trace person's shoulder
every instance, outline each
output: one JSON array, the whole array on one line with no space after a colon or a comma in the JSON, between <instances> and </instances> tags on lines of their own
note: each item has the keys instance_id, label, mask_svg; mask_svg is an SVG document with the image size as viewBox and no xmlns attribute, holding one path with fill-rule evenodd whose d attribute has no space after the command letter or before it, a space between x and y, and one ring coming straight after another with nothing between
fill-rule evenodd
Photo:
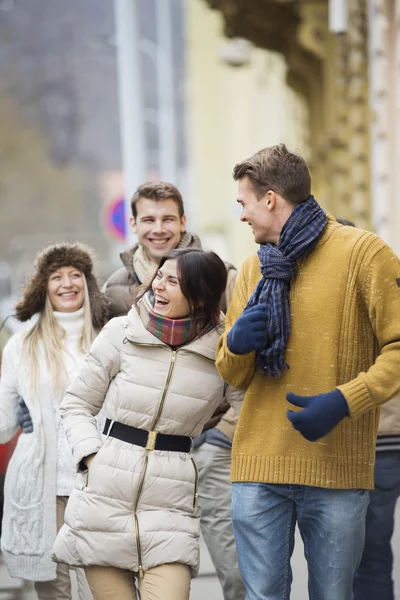
<instances>
[{"instance_id":1,"label":"person's shoulder","mask_svg":"<svg viewBox=\"0 0 400 600\"><path fill-rule=\"evenodd\" d=\"M107 335L114 337L120 337L124 333L127 322L127 315L123 316L120 316L110 319L101 331L102 334Z\"/></svg>"},{"instance_id":2,"label":"person's shoulder","mask_svg":"<svg viewBox=\"0 0 400 600\"><path fill-rule=\"evenodd\" d=\"M237 273L237 268L233 264L228 261L224 261L226 260L222 261L224 262L226 269L228 273L228 275L234 272Z\"/></svg>"},{"instance_id":3,"label":"person's shoulder","mask_svg":"<svg viewBox=\"0 0 400 600\"><path fill-rule=\"evenodd\" d=\"M3 350L3 355L12 355L16 357L20 357L24 340L26 336L32 328L24 329L13 334L11 336L6 343Z\"/></svg>"},{"instance_id":4,"label":"person's shoulder","mask_svg":"<svg viewBox=\"0 0 400 600\"><path fill-rule=\"evenodd\" d=\"M99 349L106 350L106 348L113 348L112 352L117 351L118 353L125 338L126 316L112 318L103 328L94 341L91 352L96 355L99 351Z\"/></svg>"},{"instance_id":5,"label":"person's shoulder","mask_svg":"<svg viewBox=\"0 0 400 600\"><path fill-rule=\"evenodd\" d=\"M122 266L115 271L109 276L104 285L103 291L107 291L110 287L122 285L127 285L131 283L133 278L132 276L124 266Z\"/></svg>"},{"instance_id":6,"label":"person's shoulder","mask_svg":"<svg viewBox=\"0 0 400 600\"><path fill-rule=\"evenodd\" d=\"M137 245L128 249L119 255L122 263L122 266L115 270L108 278L105 283L103 287L103 291L106 291L110 287L121 285L128 285L133 283L134 279L133 261L133 257L137 249Z\"/></svg>"},{"instance_id":7,"label":"person's shoulder","mask_svg":"<svg viewBox=\"0 0 400 600\"><path fill-rule=\"evenodd\" d=\"M219 334L219 336L224 332L225 328L225 322L226 318L224 313L221 311L220 311L218 323L217 324L213 331L215 331L218 336Z\"/></svg>"},{"instance_id":8,"label":"person's shoulder","mask_svg":"<svg viewBox=\"0 0 400 600\"><path fill-rule=\"evenodd\" d=\"M260 264L259 258L257 253L253 253L246 258L243 262L241 269L242 278L243 276L247 280L259 279L261 277Z\"/></svg>"},{"instance_id":9,"label":"person's shoulder","mask_svg":"<svg viewBox=\"0 0 400 600\"><path fill-rule=\"evenodd\" d=\"M258 264L259 262L259 260L257 252L255 252L253 253L244 259L243 264L243 266L244 268L251 267Z\"/></svg>"},{"instance_id":10,"label":"person's shoulder","mask_svg":"<svg viewBox=\"0 0 400 600\"><path fill-rule=\"evenodd\" d=\"M328 239L331 245L340 246L342 252L347 249L350 252L356 252L363 256L367 254L374 254L385 248L390 249L386 242L373 232L356 227L342 225L331 218L328 222L327 231L328 229Z\"/></svg>"},{"instance_id":11,"label":"person's shoulder","mask_svg":"<svg viewBox=\"0 0 400 600\"><path fill-rule=\"evenodd\" d=\"M220 311L219 318L216 325L187 344L187 349L215 362L216 358L216 351L218 340L224 332L225 318L224 312Z\"/></svg>"}]
</instances>

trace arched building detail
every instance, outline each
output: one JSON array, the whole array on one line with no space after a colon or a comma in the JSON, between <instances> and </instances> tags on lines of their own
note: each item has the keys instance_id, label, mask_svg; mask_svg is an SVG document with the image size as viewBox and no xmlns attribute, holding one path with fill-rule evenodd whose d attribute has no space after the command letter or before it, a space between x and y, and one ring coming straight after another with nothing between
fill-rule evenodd
<instances>
[{"instance_id":1,"label":"arched building detail","mask_svg":"<svg viewBox=\"0 0 400 600\"><path fill-rule=\"evenodd\" d=\"M282 0L205 0L211 8L218 10L223 16L227 38L240 37L247 39L260 48L277 51L283 54L288 66L287 83L305 98L309 109L310 147L310 161L316 195L325 207L336 215L352 219L362 228L372 227L370 192L370 126L368 40L368 6L364 0L348 0L348 27L345 33L337 35L330 33L328 23L328 0L295 0L289 3Z\"/></svg>"}]
</instances>

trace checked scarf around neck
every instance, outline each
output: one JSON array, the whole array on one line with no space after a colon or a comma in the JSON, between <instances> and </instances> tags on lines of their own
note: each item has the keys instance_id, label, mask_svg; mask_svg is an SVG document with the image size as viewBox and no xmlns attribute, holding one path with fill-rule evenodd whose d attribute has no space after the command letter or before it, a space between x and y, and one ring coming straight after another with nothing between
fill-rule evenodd
<instances>
[{"instance_id":1,"label":"checked scarf around neck","mask_svg":"<svg viewBox=\"0 0 400 600\"><path fill-rule=\"evenodd\" d=\"M284 369L288 369L289 365L284 361L284 354L290 331L290 308L289 297L290 281L295 273L297 260L307 255L316 245L325 228L327 221L326 213L319 205L313 196L309 196L306 200L298 205L293 211L283 228L277 245L270 243L262 244L258 251L262 276L245 309L258 304L266 304L268 308L268 339L266 347L257 353L256 362L259 369L265 376L277 377L281 376Z\"/></svg>"},{"instance_id":2,"label":"checked scarf around neck","mask_svg":"<svg viewBox=\"0 0 400 600\"><path fill-rule=\"evenodd\" d=\"M176 347L189 342L195 337L192 327L192 321L191 317L179 319L170 319L160 314L154 312L154 297L152 292L148 291L141 299L139 305L139 313L144 326L153 335L171 347Z\"/></svg>"},{"instance_id":3,"label":"checked scarf around neck","mask_svg":"<svg viewBox=\"0 0 400 600\"><path fill-rule=\"evenodd\" d=\"M149 290L140 300L138 308L140 317L146 329L153 335L168 345L174 348L189 343L197 337L201 337L213 330L215 326L211 323L206 326L198 336L193 325L193 319L191 316L179 319L170 319L160 314L154 312L154 294Z\"/></svg>"}]
</instances>

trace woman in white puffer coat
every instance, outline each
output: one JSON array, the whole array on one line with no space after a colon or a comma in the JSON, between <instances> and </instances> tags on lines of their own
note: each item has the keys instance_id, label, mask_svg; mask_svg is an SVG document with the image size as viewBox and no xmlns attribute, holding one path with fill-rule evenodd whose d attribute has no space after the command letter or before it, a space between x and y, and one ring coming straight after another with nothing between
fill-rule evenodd
<instances>
[{"instance_id":1,"label":"woman in white puffer coat","mask_svg":"<svg viewBox=\"0 0 400 600\"><path fill-rule=\"evenodd\" d=\"M71 445L78 469L77 486L69 500L63 526L54 545L54 559L75 566L83 566L95 600L135 600L138 585L141 600L189 600L190 578L197 574L199 561L199 520L197 516L197 468L191 453L191 437L200 435L203 426L225 397L239 411L243 393L224 384L215 367L216 345L225 320L217 307L226 284L226 267L216 254L195 248L171 251L161 260L158 271L145 293L127 315L111 320L95 341L77 377L68 390L61 409L67 436ZM98 435L94 418L101 409L106 417L105 440Z\"/></svg>"},{"instance_id":2,"label":"woman in white puffer coat","mask_svg":"<svg viewBox=\"0 0 400 600\"><path fill-rule=\"evenodd\" d=\"M68 497L75 485L75 472L72 454L65 436L59 410L66 388L73 379L98 330L104 325L106 318L106 304L93 273L93 265L90 251L84 244L65 244L50 245L38 255L33 276L25 288L23 296L16 308L16 318L23 323L35 315L38 319L28 329L18 332L8 342L3 351L0 387L0 443L5 443L16 434L19 423L23 429L7 470L5 481L1 548L5 562L11 576L33 581L39 600L71 600L72 596L69 568L64 565L56 565L51 559L52 548L58 530L64 522L64 512ZM80 572L78 576L79 600L91 598L84 574Z\"/></svg>"}]
</instances>

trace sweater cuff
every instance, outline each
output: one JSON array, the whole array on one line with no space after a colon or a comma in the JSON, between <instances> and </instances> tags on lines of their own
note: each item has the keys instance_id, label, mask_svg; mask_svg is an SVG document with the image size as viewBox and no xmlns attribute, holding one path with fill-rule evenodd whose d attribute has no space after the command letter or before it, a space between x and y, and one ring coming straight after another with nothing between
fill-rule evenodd
<instances>
[{"instance_id":1,"label":"sweater cuff","mask_svg":"<svg viewBox=\"0 0 400 600\"><path fill-rule=\"evenodd\" d=\"M358 378L355 379L336 388L342 393L346 400L349 407L349 416L352 418L357 418L366 412L376 407L372 402L368 387Z\"/></svg>"},{"instance_id":2,"label":"sweater cuff","mask_svg":"<svg viewBox=\"0 0 400 600\"><path fill-rule=\"evenodd\" d=\"M226 335L223 346L224 357L230 365L234 365L238 367L251 367L254 363L256 355L255 351L245 354L236 354L230 351L227 341L227 335Z\"/></svg>"}]
</instances>

